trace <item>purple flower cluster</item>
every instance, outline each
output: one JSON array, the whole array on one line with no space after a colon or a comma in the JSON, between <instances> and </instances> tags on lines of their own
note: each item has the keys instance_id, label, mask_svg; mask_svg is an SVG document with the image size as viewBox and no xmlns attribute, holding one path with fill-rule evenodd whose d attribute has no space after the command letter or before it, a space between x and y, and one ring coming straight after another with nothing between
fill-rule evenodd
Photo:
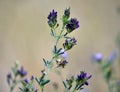
<instances>
[{"instance_id":1,"label":"purple flower cluster","mask_svg":"<svg viewBox=\"0 0 120 92\"><path fill-rule=\"evenodd\" d=\"M74 38L66 38L65 43L63 43L63 46L65 50L69 50L70 49L75 45L76 45L77 40L73 37Z\"/></svg>"},{"instance_id":2,"label":"purple flower cluster","mask_svg":"<svg viewBox=\"0 0 120 92\"><path fill-rule=\"evenodd\" d=\"M29 81L26 77L22 82L23 86L24 87L19 89L23 92L38 92L37 88L36 90L33 84L34 83L33 80L34 82L34 77L32 75Z\"/></svg>"},{"instance_id":3,"label":"purple flower cluster","mask_svg":"<svg viewBox=\"0 0 120 92\"><path fill-rule=\"evenodd\" d=\"M26 76L27 74L27 70L26 72L22 66L20 69L19 68L17 72L18 74L19 75L22 77Z\"/></svg>"},{"instance_id":4,"label":"purple flower cluster","mask_svg":"<svg viewBox=\"0 0 120 92\"><path fill-rule=\"evenodd\" d=\"M57 12L53 10L52 9L52 13L51 11L50 13L47 18L48 18L48 25L52 28L56 25L57 21Z\"/></svg>"},{"instance_id":5,"label":"purple flower cluster","mask_svg":"<svg viewBox=\"0 0 120 92\"><path fill-rule=\"evenodd\" d=\"M26 70L24 70L24 68L22 67L19 69L19 66L17 62L16 62L14 67L12 67L12 73L8 73L6 77L7 77L7 82L10 87L10 90L11 90L10 92L13 92L14 89L18 83L19 84L23 78L24 77L27 75L27 71ZM28 92L28 91L24 91L24 92ZM23 92L23 91L22 91Z\"/></svg>"},{"instance_id":6,"label":"purple flower cluster","mask_svg":"<svg viewBox=\"0 0 120 92\"><path fill-rule=\"evenodd\" d=\"M95 53L94 55L93 53L92 60L96 62L101 62L103 59L103 54L101 53ZM113 52L108 56L106 60L107 62L105 63L113 63L111 62L115 61L116 57L117 57L117 53L115 51Z\"/></svg>"},{"instance_id":7,"label":"purple flower cluster","mask_svg":"<svg viewBox=\"0 0 120 92\"><path fill-rule=\"evenodd\" d=\"M38 92L34 85L34 80L36 81L41 88L41 91L43 92L44 90L45 85L49 83L50 81L49 77L48 79L49 70L51 70L55 67L53 67L54 63L52 62L56 61L57 68L61 67L64 68L68 62L67 60L68 54L67 56L67 51L71 49L75 44L76 46L77 40L73 37L67 35L72 32L74 30L78 28L79 28L79 21L75 18L70 18L70 8L67 8L64 12L64 13L61 19L63 24L61 30L57 32L54 31L59 27L59 25L57 21L57 11L56 11L53 9L49 14L47 18L48 20L47 22L51 29L51 36L53 36L54 37L56 41L53 50L53 55L50 60L47 60L43 58L44 66L45 64L45 69L41 71L43 75L38 78L36 77L35 79L32 75L30 79L24 78L26 79L22 79L27 75L27 71L23 69L25 68L24 67L20 67L19 69L19 64L17 63L14 65L16 66L12 68L13 77L10 72L7 76L7 80L10 88L10 92L13 92L14 89L18 83L21 83L21 87L19 88L21 92ZM65 85L65 90L70 92L71 88L72 88L73 91L72 92L83 89L83 86L88 84L87 80L91 78L91 75L88 76L86 72L81 71L79 75L75 76L73 76L65 81L63 81L64 87ZM64 38L65 40L65 41L62 48L58 48L58 43L61 38Z\"/></svg>"},{"instance_id":8,"label":"purple flower cluster","mask_svg":"<svg viewBox=\"0 0 120 92\"><path fill-rule=\"evenodd\" d=\"M78 28L79 28L79 21L75 18L71 18L69 22L68 23L67 25L66 23L66 28L68 33L69 33Z\"/></svg>"},{"instance_id":9,"label":"purple flower cluster","mask_svg":"<svg viewBox=\"0 0 120 92\"><path fill-rule=\"evenodd\" d=\"M66 79L66 81L70 86L72 84L74 80L74 75L73 77L72 75L70 79Z\"/></svg>"},{"instance_id":10,"label":"purple flower cluster","mask_svg":"<svg viewBox=\"0 0 120 92\"><path fill-rule=\"evenodd\" d=\"M77 81L79 82L80 81L85 81L81 84L84 85L88 85L88 84L87 80L91 78L91 75L88 76L87 73L82 71L77 77Z\"/></svg>"},{"instance_id":11,"label":"purple flower cluster","mask_svg":"<svg viewBox=\"0 0 120 92\"><path fill-rule=\"evenodd\" d=\"M75 90L79 90L83 89L84 84L85 85L89 85L88 81L87 80L91 78L91 75L88 75L86 72L82 71L81 71L79 75L76 76L78 77L72 76L71 77L71 78L66 80L68 87L69 91L73 86L75 83L75 85L74 92L75 92Z\"/></svg>"},{"instance_id":12,"label":"purple flower cluster","mask_svg":"<svg viewBox=\"0 0 120 92\"><path fill-rule=\"evenodd\" d=\"M29 82L35 80L34 79L33 75L32 77L31 75L30 81L26 78L24 80L25 83L31 83Z\"/></svg>"}]
</instances>

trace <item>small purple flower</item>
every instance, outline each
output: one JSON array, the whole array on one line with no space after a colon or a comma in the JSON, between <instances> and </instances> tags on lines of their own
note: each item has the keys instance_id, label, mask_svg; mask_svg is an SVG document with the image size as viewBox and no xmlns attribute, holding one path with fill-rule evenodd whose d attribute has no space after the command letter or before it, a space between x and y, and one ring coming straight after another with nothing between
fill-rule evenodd
<instances>
[{"instance_id":1,"label":"small purple flower","mask_svg":"<svg viewBox=\"0 0 120 92\"><path fill-rule=\"evenodd\" d=\"M101 62L103 58L103 55L101 53L97 53L95 54L94 54L92 58L93 60L94 61Z\"/></svg>"},{"instance_id":2,"label":"small purple flower","mask_svg":"<svg viewBox=\"0 0 120 92\"><path fill-rule=\"evenodd\" d=\"M71 18L69 22L68 23L67 25L66 23L66 28L68 33L69 33L78 28L79 28L79 21L75 18Z\"/></svg>"},{"instance_id":3,"label":"small purple flower","mask_svg":"<svg viewBox=\"0 0 120 92\"><path fill-rule=\"evenodd\" d=\"M26 77L24 80L25 83L29 83L28 79Z\"/></svg>"},{"instance_id":4,"label":"small purple flower","mask_svg":"<svg viewBox=\"0 0 120 92\"><path fill-rule=\"evenodd\" d=\"M30 80L34 80L34 75L33 77L32 75Z\"/></svg>"},{"instance_id":5,"label":"small purple flower","mask_svg":"<svg viewBox=\"0 0 120 92\"><path fill-rule=\"evenodd\" d=\"M66 79L66 81L70 86L72 84L74 80L74 75L73 77L72 75L70 79Z\"/></svg>"},{"instance_id":6,"label":"small purple flower","mask_svg":"<svg viewBox=\"0 0 120 92\"><path fill-rule=\"evenodd\" d=\"M87 81L83 84L88 85L89 85L89 83Z\"/></svg>"},{"instance_id":7,"label":"small purple flower","mask_svg":"<svg viewBox=\"0 0 120 92\"><path fill-rule=\"evenodd\" d=\"M93 76L89 75L88 77L87 73L82 71L77 77L78 82L79 81L83 81L84 80L86 81L82 84L85 85L83 84L87 85L88 85L88 84L87 80L91 78Z\"/></svg>"},{"instance_id":8,"label":"small purple flower","mask_svg":"<svg viewBox=\"0 0 120 92\"><path fill-rule=\"evenodd\" d=\"M66 38L65 43L63 43L63 46L65 50L69 50L70 49L75 45L76 45L77 40L73 37L74 38Z\"/></svg>"},{"instance_id":9,"label":"small purple flower","mask_svg":"<svg viewBox=\"0 0 120 92\"><path fill-rule=\"evenodd\" d=\"M12 76L10 72L8 75L7 73L7 82L9 86L10 84L10 80L11 82Z\"/></svg>"},{"instance_id":10,"label":"small purple flower","mask_svg":"<svg viewBox=\"0 0 120 92\"><path fill-rule=\"evenodd\" d=\"M50 13L47 18L48 18L48 23L51 28L52 28L56 25L57 21L57 13L58 12L54 11L54 8L51 13L50 11Z\"/></svg>"},{"instance_id":11,"label":"small purple flower","mask_svg":"<svg viewBox=\"0 0 120 92\"><path fill-rule=\"evenodd\" d=\"M21 77L23 77L27 75L27 70L26 72L22 66L17 72Z\"/></svg>"},{"instance_id":12,"label":"small purple flower","mask_svg":"<svg viewBox=\"0 0 120 92\"><path fill-rule=\"evenodd\" d=\"M11 79L12 77L11 73L10 72L7 76L7 79Z\"/></svg>"},{"instance_id":13,"label":"small purple flower","mask_svg":"<svg viewBox=\"0 0 120 92\"><path fill-rule=\"evenodd\" d=\"M65 53L59 55L65 59L69 58L68 57L68 54L67 53L63 48L60 52L60 53L64 52Z\"/></svg>"}]
</instances>

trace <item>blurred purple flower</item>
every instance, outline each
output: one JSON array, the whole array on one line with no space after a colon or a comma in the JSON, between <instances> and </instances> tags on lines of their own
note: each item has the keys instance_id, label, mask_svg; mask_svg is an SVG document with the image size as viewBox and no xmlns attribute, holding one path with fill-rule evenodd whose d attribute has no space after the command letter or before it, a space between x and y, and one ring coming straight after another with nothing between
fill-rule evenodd
<instances>
[{"instance_id":1,"label":"blurred purple flower","mask_svg":"<svg viewBox=\"0 0 120 92\"><path fill-rule=\"evenodd\" d=\"M8 73L7 76L7 81L8 85L10 85L10 81L12 78L12 77L11 73Z\"/></svg>"},{"instance_id":2,"label":"blurred purple flower","mask_svg":"<svg viewBox=\"0 0 120 92\"><path fill-rule=\"evenodd\" d=\"M68 57L68 54L67 53L63 48L60 52L60 53L64 52L65 53L59 55L65 59L69 58Z\"/></svg>"},{"instance_id":3,"label":"blurred purple flower","mask_svg":"<svg viewBox=\"0 0 120 92\"><path fill-rule=\"evenodd\" d=\"M107 61L111 63L116 59L117 55L117 53L115 51L113 52L108 56Z\"/></svg>"},{"instance_id":4,"label":"blurred purple flower","mask_svg":"<svg viewBox=\"0 0 120 92\"><path fill-rule=\"evenodd\" d=\"M12 77L11 73L10 72L7 76L7 79L11 79Z\"/></svg>"},{"instance_id":5,"label":"blurred purple flower","mask_svg":"<svg viewBox=\"0 0 120 92\"><path fill-rule=\"evenodd\" d=\"M28 79L26 77L24 80L25 83L29 83Z\"/></svg>"},{"instance_id":6,"label":"blurred purple flower","mask_svg":"<svg viewBox=\"0 0 120 92\"><path fill-rule=\"evenodd\" d=\"M102 61L103 57L104 56L100 53L96 53L92 56L92 60L96 62L98 62Z\"/></svg>"},{"instance_id":7,"label":"blurred purple flower","mask_svg":"<svg viewBox=\"0 0 120 92\"><path fill-rule=\"evenodd\" d=\"M17 72L21 77L23 77L27 75L27 70L26 72L22 66Z\"/></svg>"},{"instance_id":8,"label":"blurred purple flower","mask_svg":"<svg viewBox=\"0 0 120 92\"><path fill-rule=\"evenodd\" d=\"M30 80L34 80L34 76L31 76Z\"/></svg>"}]
</instances>

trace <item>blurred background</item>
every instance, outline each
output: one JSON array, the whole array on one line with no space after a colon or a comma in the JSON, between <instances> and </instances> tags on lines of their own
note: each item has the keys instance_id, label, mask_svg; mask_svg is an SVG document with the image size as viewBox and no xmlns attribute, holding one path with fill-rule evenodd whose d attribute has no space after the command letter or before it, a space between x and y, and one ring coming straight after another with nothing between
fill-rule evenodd
<instances>
[{"instance_id":1,"label":"blurred background","mask_svg":"<svg viewBox=\"0 0 120 92\"><path fill-rule=\"evenodd\" d=\"M78 74L80 70L84 70L90 74L92 74L92 77L90 81L90 86L86 87L90 92L108 92L107 86L101 74L96 65L91 61L91 57L93 53L99 52L103 53L105 59L111 52L118 50L115 40L117 35L120 31L120 1L118 0L0 0L0 92L9 92L9 88L6 82L6 74L11 71L11 67L14 66L14 62L19 59L20 64L25 67L28 72L28 77L31 75L40 76L41 74L40 72L43 67L42 59L43 57L47 59L51 58L51 50L53 46L54 42L53 38L50 35L50 29L47 23L47 17L50 11L54 8L58 13L58 19L60 19L63 14L64 10L65 9L70 6L71 8L71 17L76 17L80 22L80 28L74 31L72 34L77 40L77 44L72 50L68 52L69 56L68 58L69 62L65 69L61 70L65 79L69 75ZM53 82L57 81L59 88L63 88L62 84L60 80L59 76L54 73L50 73L50 78ZM120 75L118 62L115 63L116 69L116 75L118 76ZM53 92L52 84L47 86L46 92L49 88L49 92ZM61 21L58 22L61 23Z\"/></svg>"}]
</instances>

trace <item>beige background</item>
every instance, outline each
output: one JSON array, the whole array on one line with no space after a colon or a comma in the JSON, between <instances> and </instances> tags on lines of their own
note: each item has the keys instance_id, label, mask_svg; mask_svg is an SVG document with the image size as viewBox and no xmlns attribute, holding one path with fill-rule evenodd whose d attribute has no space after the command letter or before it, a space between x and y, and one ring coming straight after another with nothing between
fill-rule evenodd
<instances>
[{"instance_id":1,"label":"beige background","mask_svg":"<svg viewBox=\"0 0 120 92\"><path fill-rule=\"evenodd\" d=\"M72 35L77 38L78 43L77 44L69 53L69 63L66 69L62 70L64 76L71 74L77 74L80 70L84 70L91 74L93 76L91 80L90 81L90 86L86 88L88 89L92 92L108 92L107 87L104 80L103 81L102 76L97 68L96 64L91 63L91 57L92 53L97 52L101 52L105 55L103 56L106 57L113 51L118 49L115 43L115 39L117 35L120 30L120 16L116 11L120 3L120 1L118 0L0 0L0 92L9 92L9 90L8 86L6 82L6 75L14 64L15 60L19 60L20 62L29 72L28 76L34 74L35 76L39 76L40 74L40 70L43 69L42 62L42 58L44 57L48 59L50 58L51 54L51 49L54 43L54 41L51 36L50 38L49 32L50 34L49 28L47 24L47 16L52 9L54 9L58 11L58 19L59 17L59 20L63 13L64 9L70 6L71 8L71 15L72 17L76 17L80 22L80 28L75 31L74 31ZM62 89L60 78L53 73L49 77L54 81L60 82L59 83L59 87L60 85ZM52 85L48 85L51 87L47 87L49 90L49 92L53 92L51 86ZM47 92L47 88L46 91L44 92Z\"/></svg>"}]
</instances>

